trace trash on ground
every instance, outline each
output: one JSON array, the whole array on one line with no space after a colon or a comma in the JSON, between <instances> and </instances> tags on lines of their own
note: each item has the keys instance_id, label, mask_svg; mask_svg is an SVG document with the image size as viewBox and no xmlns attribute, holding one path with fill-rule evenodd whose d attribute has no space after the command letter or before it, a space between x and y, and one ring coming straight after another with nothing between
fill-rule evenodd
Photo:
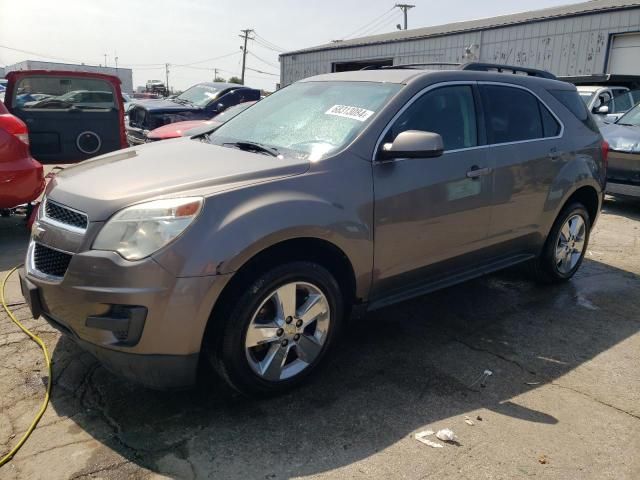
<instances>
[{"instance_id":1,"label":"trash on ground","mask_svg":"<svg viewBox=\"0 0 640 480\"><path fill-rule=\"evenodd\" d=\"M541 464L545 464L549 463L549 460L547 456L545 455L540 455L538 458L538 462Z\"/></svg>"},{"instance_id":2,"label":"trash on ground","mask_svg":"<svg viewBox=\"0 0 640 480\"><path fill-rule=\"evenodd\" d=\"M481 421L483 420L481 416L479 414L476 418L476 420Z\"/></svg>"},{"instance_id":3,"label":"trash on ground","mask_svg":"<svg viewBox=\"0 0 640 480\"><path fill-rule=\"evenodd\" d=\"M434 434L434 430L427 430L420 432L416 433L414 437L416 440L433 448L442 448L445 446L439 443L435 442L425 438Z\"/></svg>"},{"instance_id":4,"label":"trash on ground","mask_svg":"<svg viewBox=\"0 0 640 480\"><path fill-rule=\"evenodd\" d=\"M531 386L535 386L540 384L542 382L526 382L526 385Z\"/></svg>"},{"instance_id":5,"label":"trash on ground","mask_svg":"<svg viewBox=\"0 0 640 480\"><path fill-rule=\"evenodd\" d=\"M475 425L475 423L471 420L469 416L465 416L464 421L467 424L471 426Z\"/></svg>"},{"instance_id":6,"label":"trash on ground","mask_svg":"<svg viewBox=\"0 0 640 480\"><path fill-rule=\"evenodd\" d=\"M441 429L436 433L436 437L441 440L443 441L452 442L457 441L457 437L453 431L449 429Z\"/></svg>"},{"instance_id":7,"label":"trash on ground","mask_svg":"<svg viewBox=\"0 0 640 480\"><path fill-rule=\"evenodd\" d=\"M494 373L490 370L485 368L484 372L469 385L469 388L473 386L479 382L481 387L485 388L486 384L486 380Z\"/></svg>"}]
</instances>

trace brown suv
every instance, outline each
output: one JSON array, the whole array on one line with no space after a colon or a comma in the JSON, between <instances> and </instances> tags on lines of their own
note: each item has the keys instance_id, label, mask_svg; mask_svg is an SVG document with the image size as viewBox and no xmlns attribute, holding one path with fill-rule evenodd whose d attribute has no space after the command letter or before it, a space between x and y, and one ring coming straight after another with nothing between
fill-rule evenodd
<instances>
[{"instance_id":1,"label":"brown suv","mask_svg":"<svg viewBox=\"0 0 640 480\"><path fill-rule=\"evenodd\" d=\"M65 170L49 186L37 218L21 278L23 290L35 316L43 315L114 371L153 387L186 387L195 381L198 361L205 357L234 388L246 393L267 393L292 388L312 373L330 351L351 311L374 309L525 261L542 281L555 282L570 279L581 264L591 230L600 209L605 178L606 146L575 88L545 72L471 64L444 71L399 67L316 76L286 87L209 133L119 151Z\"/></svg>"}]
</instances>

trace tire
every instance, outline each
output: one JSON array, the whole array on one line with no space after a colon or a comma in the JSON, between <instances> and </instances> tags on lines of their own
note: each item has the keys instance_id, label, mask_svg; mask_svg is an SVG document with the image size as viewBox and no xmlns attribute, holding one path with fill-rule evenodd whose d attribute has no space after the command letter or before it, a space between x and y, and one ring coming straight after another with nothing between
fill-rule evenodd
<instances>
[{"instance_id":1,"label":"tire","mask_svg":"<svg viewBox=\"0 0 640 480\"><path fill-rule=\"evenodd\" d=\"M214 325L222 325L222 330L215 328L210 337L217 339L209 348L209 357L215 369L236 391L251 396L261 396L277 394L297 387L321 366L323 360L336 342L343 322L343 297L337 282L330 272L316 263L296 261L279 266L263 273L254 281L249 281L221 309L221 318L214 318ZM311 305L315 306L306 317L303 312ZM287 300L295 298L295 308ZM308 320L318 313L314 320Z\"/></svg>"},{"instance_id":2,"label":"tire","mask_svg":"<svg viewBox=\"0 0 640 480\"><path fill-rule=\"evenodd\" d=\"M556 220L548 236L540 256L531 262L530 267L531 273L538 282L547 284L567 281L573 277L581 265L587 250L591 229L591 223L589 215L585 207L581 203L573 202L563 208ZM570 224L577 228L577 234L573 240L566 239L566 229L569 220L577 222ZM557 256L557 252L563 251L572 253ZM564 261L558 261L558 257L563 257ZM580 249L579 254L574 250Z\"/></svg>"}]
</instances>

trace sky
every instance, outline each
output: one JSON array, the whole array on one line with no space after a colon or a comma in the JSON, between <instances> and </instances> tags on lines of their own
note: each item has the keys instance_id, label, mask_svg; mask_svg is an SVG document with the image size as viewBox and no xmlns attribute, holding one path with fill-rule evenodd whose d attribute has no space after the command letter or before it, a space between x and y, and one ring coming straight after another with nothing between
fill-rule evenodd
<instances>
[{"instance_id":1,"label":"sky","mask_svg":"<svg viewBox=\"0 0 640 480\"><path fill-rule=\"evenodd\" d=\"M169 85L181 91L198 82L212 80L215 67L222 77L239 76L242 63L240 29L254 29L257 37L248 44L247 66L246 85L273 91L279 77L278 53L322 44L334 40L390 32L402 21L402 15L391 0L152 0L0 0L0 67L28 59L93 64L105 64L113 67L117 55L119 67L133 67L134 86L145 84L147 79L165 79L165 63L169 63ZM413 0L415 7L409 11L409 29L538 9L579 2L572 0L453 0L441 1Z\"/></svg>"}]
</instances>

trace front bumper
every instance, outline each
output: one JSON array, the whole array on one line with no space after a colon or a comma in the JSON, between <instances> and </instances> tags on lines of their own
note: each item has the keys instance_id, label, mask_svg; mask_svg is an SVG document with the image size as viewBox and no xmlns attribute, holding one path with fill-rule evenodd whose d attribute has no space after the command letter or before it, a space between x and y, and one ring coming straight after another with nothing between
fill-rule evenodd
<instances>
[{"instance_id":1,"label":"front bumper","mask_svg":"<svg viewBox=\"0 0 640 480\"><path fill-rule=\"evenodd\" d=\"M42 240L31 240L21 279L22 291L35 316L41 315L57 328L72 338L84 349L90 352L112 371L147 386L155 388L180 388L192 385L196 379L197 365L204 332L214 304L227 280L225 275L182 278L174 276L151 258L133 262L125 261L117 253L91 250L73 253L63 277L52 277L38 271L34 262L34 246Z\"/></svg>"},{"instance_id":2,"label":"front bumper","mask_svg":"<svg viewBox=\"0 0 640 480\"><path fill-rule=\"evenodd\" d=\"M147 136L150 130L147 130L130 126L127 126L126 131L127 141L130 146L142 145L150 141Z\"/></svg>"}]
</instances>

